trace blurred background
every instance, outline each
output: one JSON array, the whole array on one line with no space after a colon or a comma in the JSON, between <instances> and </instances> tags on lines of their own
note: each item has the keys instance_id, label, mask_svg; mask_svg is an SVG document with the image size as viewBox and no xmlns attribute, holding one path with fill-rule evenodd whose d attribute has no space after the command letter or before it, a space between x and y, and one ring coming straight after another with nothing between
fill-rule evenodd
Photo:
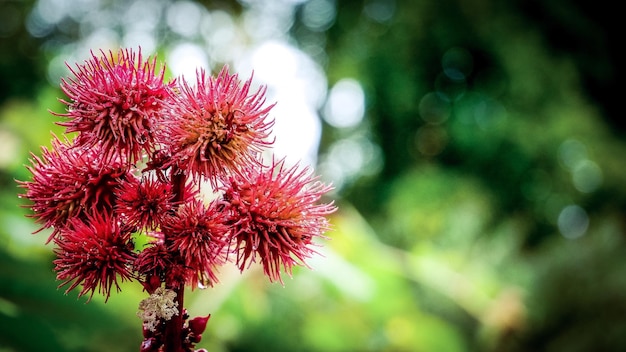
<instances>
[{"instance_id":1,"label":"blurred background","mask_svg":"<svg viewBox=\"0 0 626 352\"><path fill-rule=\"evenodd\" d=\"M254 84L268 86L268 102L278 102L271 115L276 119L276 153L310 166L336 189L328 196L340 206L320 253L282 285L270 283L257 268L241 274L230 266L221 270L221 283L210 289L190 291L185 299L192 316L213 314L200 346L212 351L622 351L626 349L626 268L625 222L626 126L623 111L625 71L620 13L608 1L384 0L242 0L238 1L94 0L0 0L0 351L138 351L142 337L137 305L146 296L134 282L107 301L97 297L88 304L57 287L46 233L30 234L38 228L26 215L15 180L29 180L28 157L50 143L51 133L63 134L49 111L63 112L59 80L69 74L66 64L82 63L94 51L133 47L166 63L169 77L193 77L199 66L216 73L226 63L244 79L254 73Z\"/></svg>"}]
</instances>

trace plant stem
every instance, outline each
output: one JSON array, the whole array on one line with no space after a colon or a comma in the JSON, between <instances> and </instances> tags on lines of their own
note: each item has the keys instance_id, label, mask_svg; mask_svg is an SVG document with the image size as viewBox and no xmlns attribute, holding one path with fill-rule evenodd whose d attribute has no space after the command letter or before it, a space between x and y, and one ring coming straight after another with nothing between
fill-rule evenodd
<instances>
[{"instance_id":1,"label":"plant stem","mask_svg":"<svg viewBox=\"0 0 626 352\"><path fill-rule=\"evenodd\" d=\"M175 315L166 323L165 334L165 348L164 352L185 352L182 345L183 308L184 298L184 285L178 285L178 287L167 287L173 290L177 293L176 300L178 304L179 314Z\"/></svg>"},{"instance_id":2,"label":"plant stem","mask_svg":"<svg viewBox=\"0 0 626 352\"><path fill-rule=\"evenodd\" d=\"M178 309L179 313L166 322L165 333L165 348L164 352L185 352L183 347L182 334L184 305L184 282L175 281L177 282L166 282L166 288L170 289L176 292L176 298L175 300L178 304ZM176 169L172 169L172 189L174 196L174 201L176 205L185 198L184 192L185 190L186 174Z\"/></svg>"}]
</instances>

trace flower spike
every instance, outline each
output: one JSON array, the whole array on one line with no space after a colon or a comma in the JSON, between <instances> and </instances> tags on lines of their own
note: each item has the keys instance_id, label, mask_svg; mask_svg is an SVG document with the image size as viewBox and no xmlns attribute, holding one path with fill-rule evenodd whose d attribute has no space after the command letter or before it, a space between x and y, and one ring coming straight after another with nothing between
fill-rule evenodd
<instances>
[{"instance_id":1,"label":"flower spike","mask_svg":"<svg viewBox=\"0 0 626 352\"><path fill-rule=\"evenodd\" d=\"M90 149L83 148L67 140L60 140L55 136L52 142L52 150L42 146L42 153L40 157L32 155L31 166L26 166L33 176L31 181L18 181L19 186L26 189L26 193L21 196L29 199L32 203L26 207L33 209L33 214L28 215L43 226L36 232L46 228L54 228L48 242L57 235L74 218L84 219L86 211L110 212L115 204L115 196L113 190L120 182L130 176L129 171L125 169L123 161L119 159L113 160L104 160L101 145L97 145Z\"/></svg>"},{"instance_id":2,"label":"flower spike","mask_svg":"<svg viewBox=\"0 0 626 352\"><path fill-rule=\"evenodd\" d=\"M66 227L61 236L55 237L55 243L59 246L55 251L57 258L54 262L57 273L57 279L62 280L61 286L70 285L66 292L67 293L79 285L83 286L78 297L90 293L90 300L96 289L108 299L113 285L119 290L118 277L123 281L130 280L132 276L131 267L135 259L134 246L132 242L130 229L124 225L118 224L110 214L101 212L92 215L88 215L83 219L73 219L70 226Z\"/></svg>"},{"instance_id":3,"label":"flower spike","mask_svg":"<svg viewBox=\"0 0 626 352\"><path fill-rule=\"evenodd\" d=\"M108 154L120 153L130 164L140 160L144 152L154 150L154 126L156 117L163 107L163 101L169 97L174 83L163 84L165 70L163 66L157 73L156 57L151 61L144 61L140 50L136 53L129 49L118 51L115 55L110 50L108 55L101 51L101 56L97 56L92 52L91 58L82 65L78 65L75 69L68 66L74 77L62 80L61 87L70 101L60 100L69 107L67 113L53 113L69 120L57 124L66 127L66 132L78 132L78 144L89 146L101 143Z\"/></svg>"},{"instance_id":4,"label":"flower spike","mask_svg":"<svg viewBox=\"0 0 626 352\"><path fill-rule=\"evenodd\" d=\"M164 118L160 141L170 153L171 157L170 165L176 164L180 169L188 171L195 176L200 176L209 179L215 187L217 180L229 173L236 171L242 166L257 161L256 156L273 142L267 140L274 122L268 119L268 113L274 105L264 107L266 87L262 87L255 93L250 93L252 77L241 85L237 74L230 74L226 65L217 77L208 77L204 70L199 71L195 87L183 80L180 86L180 93L173 98Z\"/></svg>"},{"instance_id":5,"label":"flower spike","mask_svg":"<svg viewBox=\"0 0 626 352\"><path fill-rule=\"evenodd\" d=\"M280 274L282 268L290 275L292 266L300 264L305 265L304 260L316 252L312 249L314 237L323 237L323 233L330 228L326 216L335 211L336 207L332 203L317 204L321 197L332 188L313 177L307 168L299 169L297 164L290 168L286 168L284 159L273 161L271 166L258 169L250 168L244 174L232 176L224 191L224 199L229 205L232 228L230 234L239 249L237 260L240 270L244 270L258 257L266 274L271 281L282 281Z\"/></svg>"}]
</instances>

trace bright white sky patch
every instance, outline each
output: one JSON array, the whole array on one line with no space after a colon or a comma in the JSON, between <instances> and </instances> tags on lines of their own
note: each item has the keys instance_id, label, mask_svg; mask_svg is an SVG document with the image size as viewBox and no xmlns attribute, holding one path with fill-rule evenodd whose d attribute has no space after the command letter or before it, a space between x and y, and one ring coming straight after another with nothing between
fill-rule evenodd
<instances>
[{"instance_id":1,"label":"bright white sky patch","mask_svg":"<svg viewBox=\"0 0 626 352\"><path fill-rule=\"evenodd\" d=\"M277 103L270 113L270 117L275 119L273 134L275 141L272 152L279 158L285 157L288 163L292 164L301 160L303 165L315 165L321 132L321 124L316 111L320 107L326 96L326 82L324 72L308 56L297 49L284 42L278 41L267 41L255 48L247 61L238 62L238 70L241 78L246 77L247 72L254 72L254 83L268 86L266 99L268 104Z\"/></svg>"},{"instance_id":2,"label":"bright white sky patch","mask_svg":"<svg viewBox=\"0 0 626 352\"><path fill-rule=\"evenodd\" d=\"M204 7L196 3L189 1L178 1L171 4L168 8L166 16L166 21L169 27L175 32L185 37L191 37L199 32L199 28L203 13Z\"/></svg>"},{"instance_id":3,"label":"bright white sky patch","mask_svg":"<svg viewBox=\"0 0 626 352\"><path fill-rule=\"evenodd\" d=\"M353 127L359 124L363 119L365 107L365 96L360 84L354 79L347 78L341 80L334 85L330 92L325 108L324 118L331 126L340 128Z\"/></svg>"},{"instance_id":4,"label":"bright white sky patch","mask_svg":"<svg viewBox=\"0 0 626 352\"><path fill-rule=\"evenodd\" d=\"M194 85L196 82L197 73L200 68L204 68L210 74L207 52L200 47L201 46L189 43L181 43L183 44L176 45L169 54L167 64L176 78L181 76L190 84Z\"/></svg>"}]
</instances>

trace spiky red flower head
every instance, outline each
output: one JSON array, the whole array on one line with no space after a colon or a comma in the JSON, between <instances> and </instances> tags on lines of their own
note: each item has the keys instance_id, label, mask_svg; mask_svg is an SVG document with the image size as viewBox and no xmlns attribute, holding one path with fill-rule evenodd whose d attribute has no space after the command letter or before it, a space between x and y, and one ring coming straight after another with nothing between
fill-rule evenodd
<instances>
[{"instance_id":1,"label":"spiky red flower head","mask_svg":"<svg viewBox=\"0 0 626 352\"><path fill-rule=\"evenodd\" d=\"M111 212L115 203L113 190L120 181L130 176L129 172L125 167L123 161L110 159L105 161L99 145L89 149L78 146L67 140L61 141L55 137L52 141L52 150L42 146L42 153L40 157L33 155L30 161L32 165L27 167L32 174L32 181L17 181L21 188L26 188L26 193L20 196L27 198L33 203L28 206L34 213L30 216L43 226L38 231L47 228L54 227L50 240L73 218L83 218L86 212Z\"/></svg>"},{"instance_id":2,"label":"spiky red flower head","mask_svg":"<svg viewBox=\"0 0 626 352\"><path fill-rule=\"evenodd\" d=\"M196 199L180 206L175 214L167 218L162 227L168 249L179 253L185 265L193 271L193 275L186 280L194 287L200 282L204 285L212 285L218 281L216 275L216 267L224 263L226 259L226 250L228 243L225 236L228 230L222 210L216 201L211 202L207 207L202 200Z\"/></svg>"},{"instance_id":3,"label":"spiky red flower head","mask_svg":"<svg viewBox=\"0 0 626 352\"><path fill-rule=\"evenodd\" d=\"M76 70L68 66L75 77L62 80L61 88L70 100L60 100L68 106L68 113L55 115L66 117L68 121L57 123L66 128L66 132L79 132L78 143L84 145L102 144L106 153L121 153L130 164L137 161L145 150L149 151L154 149L153 131L156 115L162 108L162 101L168 97L173 83L164 84L164 66L157 73L156 57L151 61L144 61L140 50L136 53L129 49L120 49L115 55L110 50L108 56L101 50L101 56L94 55L82 65L77 65Z\"/></svg>"},{"instance_id":4,"label":"spiky red flower head","mask_svg":"<svg viewBox=\"0 0 626 352\"><path fill-rule=\"evenodd\" d=\"M150 244L138 254L135 264L135 270L139 275L145 288L149 293L153 293L156 288L160 287L162 282L167 282L175 286L183 286L187 278L193 274L190 269L186 268L180 257L166 247L162 239L158 239Z\"/></svg>"},{"instance_id":5,"label":"spiky red flower head","mask_svg":"<svg viewBox=\"0 0 626 352\"><path fill-rule=\"evenodd\" d=\"M154 230L161 224L163 219L173 207L175 205L173 201L174 197L171 184L162 182L153 174L149 174L139 178L135 177L129 178L122 182L115 192L117 196L116 212L122 216L130 225L150 230ZM184 194L189 197L195 194L189 187Z\"/></svg>"},{"instance_id":6,"label":"spiky red flower head","mask_svg":"<svg viewBox=\"0 0 626 352\"><path fill-rule=\"evenodd\" d=\"M336 208L332 203L316 204L325 193L333 188L324 184L311 175L308 168L300 170L297 164L290 168L284 167L284 160L273 161L271 166L258 169L248 169L246 174L233 175L224 190L224 200L230 204L232 229L231 234L240 250L237 256L237 263L242 271L259 257L265 273L271 281L281 281L280 272L282 267L290 276L292 266L300 264L305 265L304 260L316 252L311 248L313 237L320 236L330 227L326 215L335 212Z\"/></svg>"},{"instance_id":7,"label":"spiky red flower head","mask_svg":"<svg viewBox=\"0 0 626 352\"><path fill-rule=\"evenodd\" d=\"M55 250L57 258L54 262L58 280L63 280L61 287L69 284L66 294L79 285L83 285L78 297L90 293L89 301L96 290L108 299L114 284L119 292L118 276L122 281L131 279L132 272L131 267L135 259L130 229L120 223L107 212L98 212L80 219L76 218L71 220L71 226L65 228L60 236L55 237L54 242L59 246Z\"/></svg>"},{"instance_id":8,"label":"spiky red flower head","mask_svg":"<svg viewBox=\"0 0 626 352\"><path fill-rule=\"evenodd\" d=\"M218 178L230 171L237 169L240 165L255 161L255 155L272 142L267 140L274 121L267 118L272 105L264 107L266 87L262 87L255 93L250 93L252 77L241 85L237 74L230 75L226 65L216 78L207 76L203 70L199 72L195 87L183 81L180 87L180 93L173 99L164 119L162 132L160 140L171 155L171 164L175 164L182 170L190 171L193 175L206 177L215 185Z\"/></svg>"}]
</instances>

